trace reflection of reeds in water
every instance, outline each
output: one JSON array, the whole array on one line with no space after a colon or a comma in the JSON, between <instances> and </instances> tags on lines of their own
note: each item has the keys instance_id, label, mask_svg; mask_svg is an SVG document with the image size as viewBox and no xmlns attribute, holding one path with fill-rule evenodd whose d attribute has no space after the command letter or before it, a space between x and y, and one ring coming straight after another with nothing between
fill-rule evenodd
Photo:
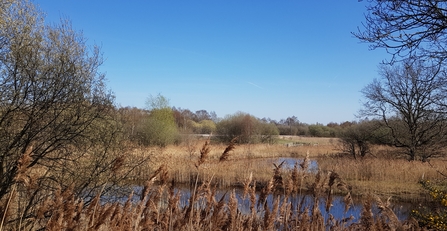
<instances>
[{"instance_id":1,"label":"reflection of reeds in water","mask_svg":"<svg viewBox=\"0 0 447 231\"><path fill-rule=\"evenodd\" d=\"M56 193L54 197L42 202L38 210L40 215L27 222L27 230L45 229L50 230L223 230L418 230L417 223L409 221L405 222L400 222L390 208L388 203L383 203L375 197L365 200L362 214L358 222L354 223L351 216L337 220L330 215L332 197L335 187L346 194L345 201L351 204L350 189L336 172L319 172L314 178L310 187L314 204L305 204L303 199L297 202L291 200L304 186L303 178L310 177L311 172L307 171L308 159L299 164L295 164L294 168L285 172L282 168L283 163L274 166L272 177L260 190L259 198L255 197L257 184L251 173L244 182L243 201L248 197L250 212L242 212L238 205L242 202L237 198L234 190L222 196L217 196L211 180L205 181L194 188L186 205L180 205L180 193L175 191L173 184L169 185L167 167L163 165L151 175L138 198L131 194L124 203L114 202L100 202L100 193L85 207L82 200L75 199L70 189ZM326 209L329 213L328 217L323 217L318 205L322 195L326 198ZM201 153L201 157L196 166L198 168L206 159L207 145L203 145ZM376 203L380 211L377 215L372 213L372 203ZM266 203L266 197L272 198L271 203Z\"/></svg>"}]
</instances>

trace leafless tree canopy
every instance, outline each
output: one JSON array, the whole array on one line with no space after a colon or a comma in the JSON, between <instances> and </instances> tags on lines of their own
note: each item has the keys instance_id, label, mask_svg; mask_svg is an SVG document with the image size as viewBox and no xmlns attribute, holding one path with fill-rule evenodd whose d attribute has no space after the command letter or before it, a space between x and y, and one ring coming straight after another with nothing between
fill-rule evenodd
<instances>
[{"instance_id":1,"label":"leafless tree canopy","mask_svg":"<svg viewBox=\"0 0 447 231\"><path fill-rule=\"evenodd\" d=\"M358 32L352 33L360 40L371 44L371 49L380 48L385 48L389 53L393 55L391 62L399 61L404 57L426 57L442 61L447 58L447 35L446 31L447 25L447 1L431 0L410 0L406 1L402 0L370 0L365 17L363 28L359 28Z\"/></svg>"},{"instance_id":2,"label":"leafless tree canopy","mask_svg":"<svg viewBox=\"0 0 447 231\"><path fill-rule=\"evenodd\" d=\"M393 139L395 145L406 149L410 159L420 158L425 159L435 154L439 147L445 143L445 137L447 129L446 118L447 109L445 88L447 85L446 80L447 76L445 71L439 66L435 67L420 61L407 60L401 65L383 65L380 73L382 78L376 79L370 84L365 87L362 91L366 99L362 115L367 116L379 117L383 120L386 126L390 129Z\"/></svg>"},{"instance_id":3,"label":"leafless tree canopy","mask_svg":"<svg viewBox=\"0 0 447 231\"><path fill-rule=\"evenodd\" d=\"M370 147L373 140L379 138L378 135L376 131L380 129L380 124L376 121L362 121L359 123L354 123L346 127L340 132L339 137L340 150L346 153L352 155L356 159L359 157L365 157L366 155L371 153Z\"/></svg>"}]
</instances>

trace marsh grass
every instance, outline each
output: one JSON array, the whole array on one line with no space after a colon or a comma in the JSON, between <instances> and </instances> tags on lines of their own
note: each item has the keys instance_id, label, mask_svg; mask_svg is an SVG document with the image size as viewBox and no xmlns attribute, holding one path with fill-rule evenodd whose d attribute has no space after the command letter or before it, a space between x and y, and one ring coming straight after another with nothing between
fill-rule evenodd
<instances>
[{"instance_id":1,"label":"marsh grass","mask_svg":"<svg viewBox=\"0 0 447 231\"><path fill-rule=\"evenodd\" d=\"M101 192L95 197L86 201L75 197L69 188L51 193L47 198L36 205L36 214L32 217L10 216L16 212L12 203L6 201L2 202L2 226L0 230L24 230L22 224L27 224L27 230L45 229L50 230L330 230L419 230L414 220L398 221L389 208L394 200L418 198L424 193L418 184L421 179L434 180L441 177L437 169L445 169L445 161L440 159L426 163L387 158L394 150L387 147L375 147L372 155L358 161L348 156L340 154L334 142L328 140L317 145L303 145L288 147L284 145L241 145L233 142L227 145L213 144L208 140L199 140L188 146L146 149L136 149L126 160L151 155L150 165L139 167L129 183L143 185L141 192L130 194L126 201L101 201ZM353 197L361 194L364 206L360 219L355 223L350 215L338 220L330 215L334 195L344 195L345 213L353 203ZM243 198L237 198L234 191L218 196L216 192L218 187L240 187L243 191ZM183 184L190 186L191 194L186 204L180 203L181 193L174 188ZM284 162L271 161L280 157L293 157L299 159L292 168L284 168ZM28 169L16 180L22 185L32 180L35 169ZM308 193L313 202L310 206L302 200L297 202L291 199L294 195ZM316 160L320 169L317 173L306 171L311 160ZM249 203L249 213L242 212L239 207L242 199ZM118 158L111 165L112 170L122 168L123 160ZM13 189L8 198L17 203L17 193ZM323 217L319 207L320 203L329 216ZM373 214L371 209L375 206L379 209L379 213ZM23 165L27 160L27 156L23 155Z\"/></svg>"},{"instance_id":2,"label":"marsh grass","mask_svg":"<svg viewBox=\"0 0 447 231\"><path fill-rule=\"evenodd\" d=\"M377 195L390 196L397 200L417 200L425 197L425 192L420 186L418 182L423 179L430 180L438 180L445 179L438 171L445 168L446 161L443 159L433 159L429 163L417 161L408 161L404 159L392 159L381 157L376 157L370 156L363 159L354 159L347 156L336 156L338 155L328 156L327 155L316 158L320 169L324 169L330 171L335 171L353 187L355 191L364 194L372 193Z\"/></svg>"},{"instance_id":3,"label":"marsh grass","mask_svg":"<svg viewBox=\"0 0 447 231\"><path fill-rule=\"evenodd\" d=\"M279 144L274 145L262 144L238 144L234 141L229 144L215 144L206 140L196 140L194 143L190 142L182 146L170 146L162 150L150 149L136 151L137 155L144 155L144 152L152 153L153 157L150 165L145 169L150 169L163 163L167 165L175 182L182 184L193 184L196 179L197 173L195 165L200 163L199 176L199 183L214 175L214 180L222 187L227 187L241 185L245 177L252 173L256 182L265 184L269 180L272 168L272 163L264 160L282 157L295 157L302 160L308 153L310 158L314 158L322 153L330 155L335 154L334 146L328 142L326 144L290 147ZM201 162L201 146L208 141L208 150L206 153L207 162ZM144 172L140 175L144 176Z\"/></svg>"},{"instance_id":4,"label":"marsh grass","mask_svg":"<svg viewBox=\"0 0 447 231\"><path fill-rule=\"evenodd\" d=\"M219 161L222 154L228 145L208 143L206 156L207 161L203 163L198 171L195 167L201 157L200 150L205 141L201 140L197 141L191 155L186 147L176 146L166 148L159 155L154 155L157 160L153 165L157 166L163 163L167 165L174 181L180 184L192 185L197 179L199 183L212 177L216 185L220 187L243 187L244 179L251 174L256 183L264 186L270 180L273 167L272 163L279 164L275 159L283 157L297 158L298 162L306 158L316 161L320 170L326 172L330 171L337 172L347 183L353 187L353 192L356 196L371 193L387 197L392 196L393 200L415 201L421 199L425 199L425 193L418 183L421 179L432 180L441 179L442 175L437 171L445 168L446 161L442 159L434 159L427 163L396 158L390 158L398 149L382 146L373 146L371 155L356 160L349 155L341 154L334 139L324 139L323 141L313 138L313 140L305 140L320 144L288 147L280 144L272 145L261 144L257 145L249 144L236 144L234 149L229 152L225 161ZM303 181L308 183L314 179L310 176ZM301 190L309 190L306 186Z\"/></svg>"},{"instance_id":5,"label":"marsh grass","mask_svg":"<svg viewBox=\"0 0 447 231\"><path fill-rule=\"evenodd\" d=\"M352 189L338 172L321 170L315 174L306 170L311 159L310 150L301 163L296 163L292 169L283 169L283 162L264 168L267 180L263 183L254 171L239 176L243 187L243 199L238 199L234 190L221 196L217 196L217 185L220 184L215 177L216 172L208 173L212 168L227 169L225 173L241 160L230 159L220 162L218 158L210 159L212 149L207 142L200 147L196 158L191 158L189 167L193 169L195 180L194 188L186 204L180 204L181 191L175 191L175 179L168 175L172 166L163 163L155 170L151 171L139 195L132 192L124 202L116 201L101 201L101 191L88 203L79 198L75 198L71 188L57 191L40 203L35 217L27 218L33 221L29 230L174 230L365 230L421 230L415 220L399 221L391 209L388 201L384 203L378 197L371 194L364 200L363 212L358 222L353 222L353 218L347 214L343 219L336 219L330 214L333 194L336 190L345 195L346 212L352 203ZM302 200L293 203L291 198L306 188L310 193L313 204L307 204ZM4 229L21 229L20 225L6 219ZM238 206L244 199L248 200L250 212L242 212ZM329 216L324 218L318 204L325 203L325 209ZM372 207L377 206L380 212L373 214ZM233 151L229 157L235 156ZM270 202L266 198L273 198Z\"/></svg>"}]
</instances>

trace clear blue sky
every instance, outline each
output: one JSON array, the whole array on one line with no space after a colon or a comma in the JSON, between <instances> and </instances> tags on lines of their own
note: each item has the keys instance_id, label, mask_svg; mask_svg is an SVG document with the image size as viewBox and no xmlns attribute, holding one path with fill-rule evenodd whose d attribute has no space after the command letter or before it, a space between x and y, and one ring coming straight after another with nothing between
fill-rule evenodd
<instances>
[{"instance_id":1,"label":"clear blue sky","mask_svg":"<svg viewBox=\"0 0 447 231\"><path fill-rule=\"evenodd\" d=\"M46 15L46 23L58 23L60 18L70 18L74 29L82 31L89 44L101 45L105 60L101 68L106 74L109 88L115 93L117 105L144 108L147 96L161 94L169 99L172 106L193 110L215 111L220 118L241 111L260 118L267 117L278 120L294 115L302 122L311 124L316 123L342 122L356 120L355 115L361 107L362 96L360 90L377 76L378 63L388 57L384 50L370 51L367 44L361 43L349 33L355 31L364 19L366 1L347 0L341 1L330 0L312 1L252 1L228 0L148 1L62 0L33 0Z\"/></svg>"}]
</instances>

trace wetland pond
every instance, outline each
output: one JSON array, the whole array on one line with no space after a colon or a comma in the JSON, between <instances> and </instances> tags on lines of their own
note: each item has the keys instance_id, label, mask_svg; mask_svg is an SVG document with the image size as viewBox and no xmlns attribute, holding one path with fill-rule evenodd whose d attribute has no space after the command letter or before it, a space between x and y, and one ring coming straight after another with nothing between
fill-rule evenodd
<instances>
[{"instance_id":1,"label":"wetland pond","mask_svg":"<svg viewBox=\"0 0 447 231\"><path fill-rule=\"evenodd\" d=\"M331 216L338 220L351 218L351 222L357 222L362 212L362 198L353 198L353 203L350 205L348 210L345 209L344 195L333 195L330 209L326 212L326 197L324 196L317 199L318 207L325 219L327 219ZM223 197L226 202L228 202L231 194L234 190L238 203L238 210L243 214L249 214L251 202L249 196L244 197L242 188L227 188L225 189L217 189L214 199L218 201ZM291 204L295 211L302 211L306 208L311 212L315 200L311 194L295 194L287 199L287 202ZM417 204L418 203L392 202L390 207L401 221L408 220L411 210L416 208ZM179 193L180 197L180 206L183 208L187 206L191 197L191 193L194 192L194 186L186 187L177 186L175 189L175 193ZM300 163L304 160L295 158L278 158L274 159L268 159L262 161L269 161L277 166L283 162L282 170L293 169L296 162ZM308 167L308 172L318 172L318 164L315 160L311 160ZM272 209L273 201L279 196L274 196L269 194L266 201L268 207ZM379 209L373 204L372 210L374 215L378 215ZM137 194L142 191L142 187L134 187L133 189ZM260 192L256 192L256 205L260 196ZM199 204L205 204L205 199L199 199ZM280 207L284 198L280 196ZM299 204L302 207L298 208Z\"/></svg>"},{"instance_id":2,"label":"wetland pond","mask_svg":"<svg viewBox=\"0 0 447 231\"><path fill-rule=\"evenodd\" d=\"M322 197L318 199L318 206L324 218L327 219L331 214L336 220L341 220L352 216L352 222L357 222L360 217L363 207L361 198L354 199L353 203L345 213L345 204L343 198L344 196L333 195L332 205L328 212L326 210L326 198ZM226 189L228 190L218 189L215 198L217 201L223 196L225 196L225 200L229 201L230 193L234 190L238 201L238 210L243 214L250 214L250 204L251 204L249 196L244 198L242 189ZM297 195L299 194L289 197L287 201L293 205L296 211L298 205L302 204L301 211L307 207L310 212L313 206L314 200L313 196L309 194L305 194ZM412 209L414 209L414 205L410 203L406 203L398 202L390 206L398 218L403 221L408 219ZM181 197L180 202L182 207L186 207L191 196L191 190L188 188L177 188L176 192L180 192ZM273 207L274 196L271 194L267 196L266 202L270 209ZM379 210L374 204L372 210L375 215L379 213ZM281 206L284 197L280 197L280 202L279 206ZM260 194L257 191L256 195L256 199L259 199Z\"/></svg>"}]
</instances>

